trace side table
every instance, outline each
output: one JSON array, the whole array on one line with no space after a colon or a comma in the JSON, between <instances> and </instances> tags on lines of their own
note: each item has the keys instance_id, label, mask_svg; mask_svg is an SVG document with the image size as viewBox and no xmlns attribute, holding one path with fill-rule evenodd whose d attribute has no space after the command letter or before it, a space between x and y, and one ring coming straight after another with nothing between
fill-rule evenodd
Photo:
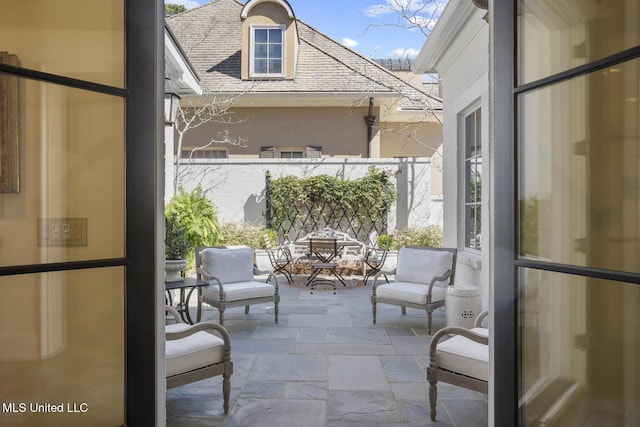
<instances>
[{"instance_id":1,"label":"side table","mask_svg":"<svg viewBox=\"0 0 640 427\"><path fill-rule=\"evenodd\" d=\"M165 282L165 291L168 292L172 290L179 290L179 301L174 306L181 316L182 320L189 324L193 324L189 311L189 301L194 291L198 289L198 294L199 296L201 286L207 286L209 282L201 280L194 277L184 277L183 280L169 282ZM168 301L172 301L170 297ZM197 304L201 304L199 300Z\"/></svg>"},{"instance_id":2,"label":"side table","mask_svg":"<svg viewBox=\"0 0 640 427\"><path fill-rule=\"evenodd\" d=\"M480 295L480 289L473 286L456 285L448 287L445 302L445 306L446 322L447 326L458 326L469 329L473 328L474 322L477 315L482 311Z\"/></svg>"}]
</instances>

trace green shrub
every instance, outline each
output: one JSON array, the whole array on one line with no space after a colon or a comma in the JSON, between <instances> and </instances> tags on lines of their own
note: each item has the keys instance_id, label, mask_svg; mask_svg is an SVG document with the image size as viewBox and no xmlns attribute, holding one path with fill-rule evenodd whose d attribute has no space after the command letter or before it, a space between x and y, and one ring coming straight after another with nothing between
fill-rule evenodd
<instances>
[{"instance_id":1,"label":"green shrub","mask_svg":"<svg viewBox=\"0 0 640 427\"><path fill-rule=\"evenodd\" d=\"M216 209L200 186L189 192L181 188L178 193L165 205L165 216L170 217L175 216L180 227L184 229L186 238L190 244L192 248L203 246L214 246L218 244L219 232L219 228ZM194 253L192 251L188 257L189 265L193 264Z\"/></svg>"},{"instance_id":2,"label":"green shrub","mask_svg":"<svg viewBox=\"0 0 640 427\"><path fill-rule=\"evenodd\" d=\"M186 259L187 256L192 247L186 236L186 228L180 225L175 214L170 215L165 217L165 259L171 260Z\"/></svg>"},{"instance_id":3,"label":"green shrub","mask_svg":"<svg viewBox=\"0 0 640 427\"><path fill-rule=\"evenodd\" d=\"M390 238L391 240L390 249L399 249L403 247L410 246L437 247L442 247L443 243L443 233L441 227L434 225L429 225L425 227L408 227L394 231L391 235L380 235L378 238L378 245L381 247L386 247Z\"/></svg>"},{"instance_id":4,"label":"green shrub","mask_svg":"<svg viewBox=\"0 0 640 427\"><path fill-rule=\"evenodd\" d=\"M265 248L264 235L266 232L271 238L272 242L275 241L275 232L266 229L264 225L248 222L226 222L219 225L219 239L218 244L223 245L245 245L254 249Z\"/></svg>"}]
</instances>

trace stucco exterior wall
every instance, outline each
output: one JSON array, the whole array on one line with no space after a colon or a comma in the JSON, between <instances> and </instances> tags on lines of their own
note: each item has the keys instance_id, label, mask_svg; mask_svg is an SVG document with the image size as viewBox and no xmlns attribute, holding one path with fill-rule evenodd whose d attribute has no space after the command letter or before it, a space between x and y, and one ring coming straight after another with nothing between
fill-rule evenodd
<instances>
[{"instance_id":1,"label":"stucco exterior wall","mask_svg":"<svg viewBox=\"0 0 640 427\"><path fill-rule=\"evenodd\" d=\"M379 150L374 148L378 145L373 143L371 149L367 148L367 126L364 118L368 113L368 108L342 107L263 107L259 108L237 108L229 110L229 114L217 121L187 131L184 136L183 149L204 145L213 138L218 140L228 130L230 139L242 139L243 146L235 146L227 144L215 146L227 149L229 157L258 157L262 146L296 147L321 146L323 156L390 158L399 157L430 157L442 145L442 126L438 123L388 123L381 125L377 122L373 127L372 140L379 140ZM435 183L435 194L442 194L439 177ZM377 107L373 115L380 115Z\"/></svg>"},{"instance_id":2,"label":"stucco exterior wall","mask_svg":"<svg viewBox=\"0 0 640 427\"><path fill-rule=\"evenodd\" d=\"M459 248L456 276L456 284L478 286L481 290L483 307L488 309L490 284L490 215L489 206L491 183L491 161L489 130L489 81L488 77L489 41L489 25L482 18L485 12L468 5L464 5L465 10L470 16L463 28L435 33L442 38L442 44L452 32L456 35L446 40L446 47L438 45L439 39L431 39L433 49L442 54L434 64L442 81L443 111L443 170L444 216L447 220L443 224L445 246ZM482 189L481 224L482 250L478 251L464 248L464 213L462 206L464 187L462 118L471 108L481 108L482 172ZM451 3L450 7L456 7L460 2ZM448 25L444 20L441 25Z\"/></svg>"},{"instance_id":3,"label":"stucco exterior wall","mask_svg":"<svg viewBox=\"0 0 640 427\"><path fill-rule=\"evenodd\" d=\"M217 208L219 221L244 221L264 223L265 195L265 175L268 170L273 178L289 175L307 177L323 174L353 179L363 176L371 166L394 173L394 182L399 194L393 213L389 218L389 229L408 226L424 226L430 224L442 225L442 199L432 199L430 189L431 163L429 158L394 159L321 158L323 159L237 159L193 161L180 166L183 188L190 190L200 184Z\"/></svg>"},{"instance_id":4,"label":"stucco exterior wall","mask_svg":"<svg viewBox=\"0 0 640 427\"><path fill-rule=\"evenodd\" d=\"M432 169L431 186L432 196L443 195L442 184L442 168L441 153L437 152L442 144L442 125L439 123L421 123L417 124L407 123L390 123L385 125L381 131L381 141L380 158L408 157L428 157L432 158Z\"/></svg>"},{"instance_id":5,"label":"stucco exterior wall","mask_svg":"<svg viewBox=\"0 0 640 427\"><path fill-rule=\"evenodd\" d=\"M269 108L241 108L230 110L228 117L235 124L219 123L212 123L192 129L185 133L183 148L201 145L211 138L216 138L227 129L232 138L246 138L246 147L223 145L228 149L229 157L258 157L261 146L277 146L296 147L312 145L322 147L323 155L334 156L363 156L367 151L367 129L364 117L367 113L367 108L310 107L306 108L273 107Z\"/></svg>"}]
</instances>

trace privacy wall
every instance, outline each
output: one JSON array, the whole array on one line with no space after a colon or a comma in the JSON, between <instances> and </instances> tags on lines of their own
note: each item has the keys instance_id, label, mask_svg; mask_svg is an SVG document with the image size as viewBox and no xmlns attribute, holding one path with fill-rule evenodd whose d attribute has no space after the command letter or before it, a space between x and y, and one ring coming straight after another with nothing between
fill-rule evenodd
<instances>
[{"instance_id":1,"label":"privacy wall","mask_svg":"<svg viewBox=\"0 0 640 427\"><path fill-rule=\"evenodd\" d=\"M324 174L349 179L354 179L364 176L370 167L389 172L398 193L397 201L390 214L388 221L389 229L402 228L408 226L442 225L442 195L432 196L431 185L431 158L381 159L334 158L314 159L228 159L185 161L181 164L179 173L181 185L187 192L200 185L206 192L218 210L218 217L221 222L240 221L265 223L265 175L268 170L273 178L289 175L306 178L312 176Z\"/></svg>"}]
</instances>

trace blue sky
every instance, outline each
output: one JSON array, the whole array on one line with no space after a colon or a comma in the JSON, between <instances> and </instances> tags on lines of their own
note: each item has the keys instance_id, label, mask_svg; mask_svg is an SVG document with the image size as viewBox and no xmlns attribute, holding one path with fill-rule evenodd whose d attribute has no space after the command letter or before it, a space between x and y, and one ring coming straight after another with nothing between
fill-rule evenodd
<instances>
[{"instance_id":1,"label":"blue sky","mask_svg":"<svg viewBox=\"0 0 640 427\"><path fill-rule=\"evenodd\" d=\"M428 28L432 27L444 7L446 0L288 0L298 18L334 39L371 58L394 58L415 57L424 43L426 36L418 28L408 29L400 26L407 26L408 19L402 19L396 10L403 7L413 15L417 10L416 19L410 18L414 22L420 22ZM209 2L209 0L165 0L166 3L182 4L189 9Z\"/></svg>"}]
</instances>

